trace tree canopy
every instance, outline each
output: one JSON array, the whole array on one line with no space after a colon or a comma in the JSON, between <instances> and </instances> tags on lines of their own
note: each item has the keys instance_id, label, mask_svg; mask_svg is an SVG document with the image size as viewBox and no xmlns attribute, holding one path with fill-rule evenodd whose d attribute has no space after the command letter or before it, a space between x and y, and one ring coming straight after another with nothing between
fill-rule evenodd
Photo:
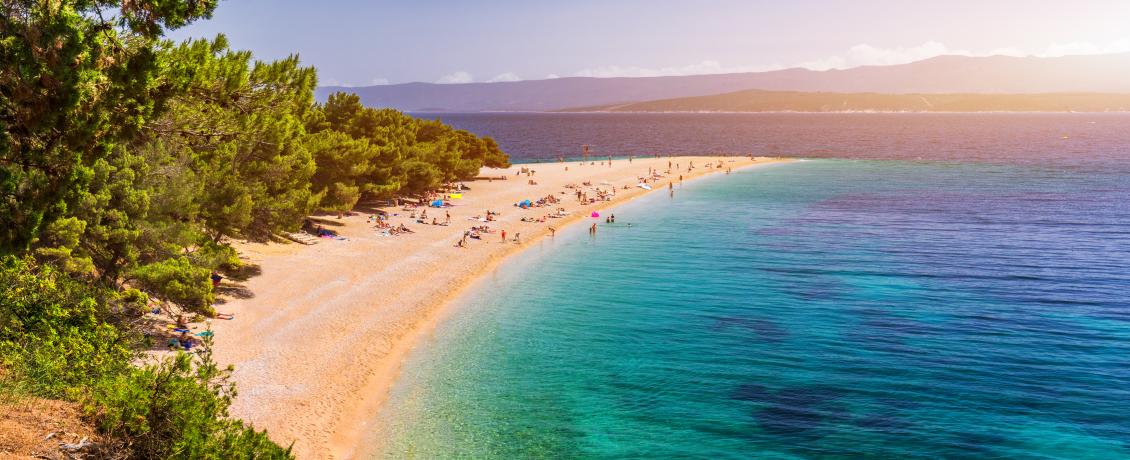
<instances>
[{"instance_id":1,"label":"tree canopy","mask_svg":"<svg viewBox=\"0 0 1130 460\"><path fill-rule=\"evenodd\" d=\"M155 45L164 29L176 28L203 17L209 17L216 5L216 0L200 0L184 2L161 0L101 1L49 1L3 0L0 4L0 114L0 249L25 250L41 231L66 212L91 179L93 163L110 155L118 145L129 140L149 121L163 110L172 89L162 84Z\"/></svg>"},{"instance_id":2,"label":"tree canopy","mask_svg":"<svg viewBox=\"0 0 1130 460\"><path fill-rule=\"evenodd\" d=\"M274 445L264 435L227 418L226 408L235 392L223 381L226 373L206 358L196 361L183 356L144 369L130 365L143 341L138 320L153 307L180 313L211 315L215 295L210 273L239 270L241 263L231 240L263 241L299 228L311 212L346 212L366 196L378 198L425 193L449 182L474 178L482 167L509 167L509 159L493 140L450 127L437 120L421 120L394 110L364 107L356 95L339 93L318 104L314 100L317 73L294 56L274 61L257 61L250 52L233 49L225 36L174 43L163 38L165 32L211 16L217 0L0 0L0 245L0 379L24 378L35 395L76 399L90 405L106 433L127 438L135 459L183 453L205 457L287 457L289 452ZM168 426L169 417L194 418L194 425Z\"/></svg>"},{"instance_id":3,"label":"tree canopy","mask_svg":"<svg viewBox=\"0 0 1130 460\"><path fill-rule=\"evenodd\" d=\"M319 208L323 210L343 210L351 208L363 193L385 198L397 193L416 194L431 190L446 182L474 178L482 167L506 167L510 165L508 158L491 138L480 138L469 132L455 129L436 120L419 120L392 109L375 109L362 106L356 94L336 93L329 96L326 102L317 106L307 121L309 147L314 156L317 167L313 180L314 191L320 196Z\"/></svg>"}]
</instances>

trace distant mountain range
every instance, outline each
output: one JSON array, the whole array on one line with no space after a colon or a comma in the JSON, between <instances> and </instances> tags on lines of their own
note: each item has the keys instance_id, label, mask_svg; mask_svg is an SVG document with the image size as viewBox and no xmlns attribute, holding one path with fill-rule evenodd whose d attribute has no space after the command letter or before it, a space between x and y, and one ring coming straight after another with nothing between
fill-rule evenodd
<instances>
[{"instance_id":1,"label":"distant mountain range","mask_svg":"<svg viewBox=\"0 0 1130 460\"><path fill-rule=\"evenodd\" d=\"M331 92L344 91L357 93L365 105L420 112L427 111L469 112L484 111L553 111L581 107L599 107L640 102L714 95L749 90L795 92L915 94L1004 93L1130 93L1130 56L1125 54L1044 58L995 56L987 57L942 56L906 64L887 66L866 66L843 70L816 71L798 68L767 72L636 78L598 78L578 77L510 82L454 84L415 83L361 87L319 87L315 93L323 101Z\"/></svg>"},{"instance_id":2,"label":"distant mountain range","mask_svg":"<svg viewBox=\"0 0 1130 460\"><path fill-rule=\"evenodd\" d=\"M667 99L654 101L568 109L561 111L570 112L826 112L1125 112L1130 111L1130 93L1053 93L1031 94L988 94L982 93L936 94L921 93L909 94L803 92L780 92L756 90L749 90L717 95Z\"/></svg>"}]
</instances>

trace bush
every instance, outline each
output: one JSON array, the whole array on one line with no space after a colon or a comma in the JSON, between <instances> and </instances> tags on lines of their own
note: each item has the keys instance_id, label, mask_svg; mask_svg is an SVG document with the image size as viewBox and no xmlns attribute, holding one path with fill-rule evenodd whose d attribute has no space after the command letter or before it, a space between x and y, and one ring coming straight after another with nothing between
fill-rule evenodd
<instances>
[{"instance_id":1,"label":"bush","mask_svg":"<svg viewBox=\"0 0 1130 460\"><path fill-rule=\"evenodd\" d=\"M132 458L291 458L290 449L283 449L261 433L228 416L228 409L236 391L228 379L231 368L221 369L213 362L208 342L198 358L182 353L153 365L138 368L130 364L138 356L135 346L137 337L118 324L128 324L148 298L136 290L117 291L70 278L52 266L38 265L32 258L0 258L0 374L5 388L36 396L82 402L86 414L113 444L127 448Z\"/></svg>"},{"instance_id":2,"label":"bush","mask_svg":"<svg viewBox=\"0 0 1130 460\"><path fill-rule=\"evenodd\" d=\"M95 384L87 401L87 411L95 420L100 430L130 446L135 458L291 458L290 449L284 449L270 441L265 432L259 432L228 416L228 408L235 393L234 385L228 380L232 368L221 369L211 360L210 343L206 343L198 359L182 352L157 364L139 368L102 380Z\"/></svg>"},{"instance_id":3,"label":"bush","mask_svg":"<svg viewBox=\"0 0 1130 460\"><path fill-rule=\"evenodd\" d=\"M194 313L200 313L210 316L215 315L211 305L214 300L210 278L211 271L207 268L194 265L188 258L182 256L148 264L140 267L132 273L140 288L161 300L169 302Z\"/></svg>"},{"instance_id":4,"label":"bush","mask_svg":"<svg viewBox=\"0 0 1130 460\"><path fill-rule=\"evenodd\" d=\"M113 293L70 278L50 266L39 266L30 258L23 259L10 256L0 260L0 364L17 377L24 377L38 395L57 398L71 390L103 375L121 373L136 355L128 336L108 322L104 299Z\"/></svg>"}]
</instances>

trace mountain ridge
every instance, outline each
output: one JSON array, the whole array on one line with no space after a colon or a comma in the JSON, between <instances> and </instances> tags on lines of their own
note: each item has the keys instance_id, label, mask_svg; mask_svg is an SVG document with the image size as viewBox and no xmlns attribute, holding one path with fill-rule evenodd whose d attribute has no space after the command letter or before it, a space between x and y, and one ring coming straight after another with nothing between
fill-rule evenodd
<instances>
[{"instance_id":1,"label":"mountain ridge","mask_svg":"<svg viewBox=\"0 0 1130 460\"><path fill-rule=\"evenodd\" d=\"M889 94L883 93L784 92L780 91L747 90L723 94L566 109L557 112L678 113L824 112L920 112L943 113L974 112L1130 112L1130 93L1042 93L1038 94L932 93Z\"/></svg>"},{"instance_id":2,"label":"mountain ridge","mask_svg":"<svg viewBox=\"0 0 1130 460\"><path fill-rule=\"evenodd\" d=\"M363 104L375 107L390 107L405 111L438 111L461 112L494 111L545 111L723 94L747 90L815 92L910 94L915 93L1017 93L1021 94L1086 92L1109 93L1130 93L1130 53L1052 57L1020 57L1002 56L974 57L945 55L905 64L886 66L862 66L848 69L812 70L796 68L759 72L680 76L595 78L591 77L568 77L555 79L455 84L415 83L361 87L319 86L315 96L320 100L337 91L353 92L359 95Z\"/></svg>"}]
</instances>

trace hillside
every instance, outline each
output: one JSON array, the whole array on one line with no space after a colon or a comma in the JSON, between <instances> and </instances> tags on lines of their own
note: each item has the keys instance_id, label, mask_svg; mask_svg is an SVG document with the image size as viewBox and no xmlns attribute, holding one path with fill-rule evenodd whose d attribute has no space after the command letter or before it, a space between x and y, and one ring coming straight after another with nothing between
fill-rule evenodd
<instances>
[{"instance_id":1,"label":"hillside","mask_svg":"<svg viewBox=\"0 0 1130 460\"><path fill-rule=\"evenodd\" d=\"M816 71L796 68L769 72L638 78L571 78L491 83L447 84L415 83L362 87L321 87L316 90L319 101L336 91L355 92L364 104L371 107L391 107L406 111L542 111L720 94L748 90L855 93L1012 93L1017 94L1083 92L1110 93L1130 93L1130 54L1092 56L1070 56L1051 58L993 56L986 57L942 56L907 64L888 66L868 66L842 70Z\"/></svg>"},{"instance_id":2,"label":"hillside","mask_svg":"<svg viewBox=\"0 0 1130 460\"><path fill-rule=\"evenodd\" d=\"M899 112L1093 112L1130 111L1130 93L1054 93L1032 94L981 94L971 93L949 94L925 94L834 93L818 92L781 92L749 90L717 95L668 99L644 102L568 109L562 111L589 112L780 112L786 111L805 112L839 112L862 111Z\"/></svg>"}]
</instances>

